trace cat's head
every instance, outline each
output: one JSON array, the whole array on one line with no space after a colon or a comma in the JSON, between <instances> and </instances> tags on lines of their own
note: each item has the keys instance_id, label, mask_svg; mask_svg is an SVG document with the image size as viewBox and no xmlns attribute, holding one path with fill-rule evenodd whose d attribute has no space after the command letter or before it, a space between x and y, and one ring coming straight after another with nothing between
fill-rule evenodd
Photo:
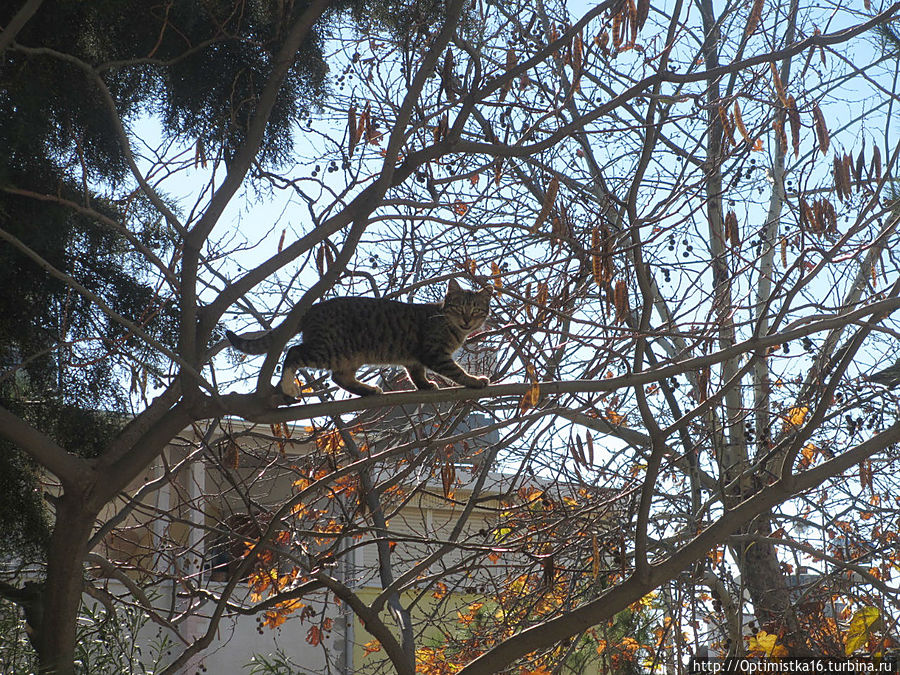
<instances>
[{"instance_id":1,"label":"cat's head","mask_svg":"<svg viewBox=\"0 0 900 675\"><path fill-rule=\"evenodd\" d=\"M467 334L471 333L480 328L490 313L490 302L492 294L492 287L486 287L478 291L463 290L455 279L449 279L443 305L443 310L446 320Z\"/></svg>"}]
</instances>

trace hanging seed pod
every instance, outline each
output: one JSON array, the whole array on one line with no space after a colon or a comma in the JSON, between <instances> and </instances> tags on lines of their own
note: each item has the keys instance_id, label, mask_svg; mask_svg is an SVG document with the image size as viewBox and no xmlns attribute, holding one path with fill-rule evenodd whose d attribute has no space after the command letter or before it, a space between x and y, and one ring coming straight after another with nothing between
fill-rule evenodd
<instances>
[{"instance_id":1,"label":"hanging seed pod","mask_svg":"<svg viewBox=\"0 0 900 675\"><path fill-rule=\"evenodd\" d=\"M637 9L634 0L627 0L626 14L627 20L630 30L630 36L628 44L625 46L628 48L632 47L636 42L638 30L637 21Z\"/></svg>"},{"instance_id":2,"label":"hanging seed pod","mask_svg":"<svg viewBox=\"0 0 900 675\"><path fill-rule=\"evenodd\" d=\"M587 464L582 443L580 436L576 435L575 438L575 443L571 447L573 459L579 464L583 466L587 466Z\"/></svg>"},{"instance_id":3,"label":"hanging seed pod","mask_svg":"<svg viewBox=\"0 0 900 675\"><path fill-rule=\"evenodd\" d=\"M725 239L728 240L733 247L738 247L740 243L738 228L738 223L736 215L733 210L729 210L724 221L724 231Z\"/></svg>"},{"instance_id":4,"label":"hanging seed pod","mask_svg":"<svg viewBox=\"0 0 900 675\"><path fill-rule=\"evenodd\" d=\"M794 98L792 95L787 98L787 111L791 129L792 143L795 157L799 157L801 118Z\"/></svg>"},{"instance_id":5,"label":"hanging seed pod","mask_svg":"<svg viewBox=\"0 0 900 675\"><path fill-rule=\"evenodd\" d=\"M852 160L849 154L845 153L842 162L842 180L847 198L850 198L852 190Z\"/></svg>"},{"instance_id":6,"label":"hanging seed pod","mask_svg":"<svg viewBox=\"0 0 900 675\"><path fill-rule=\"evenodd\" d=\"M637 0L636 13L634 21L637 31L640 31L643 27L649 15L650 5L649 0Z\"/></svg>"},{"instance_id":7,"label":"hanging seed pod","mask_svg":"<svg viewBox=\"0 0 900 675\"><path fill-rule=\"evenodd\" d=\"M511 45L506 52L506 72L508 73L518 64L518 57L515 49ZM500 91L499 100L503 101L512 87L513 80L511 77L503 86Z\"/></svg>"},{"instance_id":8,"label":"hanging seed pod","mask_svg":"<svg viewBox=\"0 0 900 675\"><path fill-rule=\"evenodd\" d=\"M719 105L718 108L719 117L722 125L724 137L728 140L731 145L735 145L734 136L733 138L734 127L729 120L728 113L724 106Z\"/></svg>"},{"instance_id":9,"label":"hanging seed pod","mask_svg":"<svg viewBox=\"0 0 900 675\"><path fill-rule=\"evenodd\" d=\"M760 21L765 0L755 0L748 17L747 25L745 26L744 37L746 38L754 33Z\"/></svg>"},{"instance_id":10,"label":"hanging seed pod","mask_svg":"<svg viewBox=\"0 0 900 675\"><path fill-rule=\"evenodd\" d=\"M349 139L348 150L348 156L352 157L356 146L359 140L359 137L357 133L357 114L355 104L352 104L348 110L348 135Z\"/></svg>"},{"instance_id":11,"label":"hanging seed pod","mask_svg":"<svg viewBox=\"0 0 900 675\"><path fill-rule=\"evenodd\" d=\"M615 323L619 324L624 322L629 312L628 295L625 281L621 279L615 283L614 300L614 304L616 311Z\"/></svg>"},{"instance_id":12,"label":"hanging seed pod","mask_svg":"<svg viewBox=\"0 0 900 675\"><path fill-rule=\"evenodd\" d=\"M735 123L738 130L746 143L752 145L753 141L743 121L738 101L735 101L733 114Z\"/></svg>"},{"instance_id":13,"label":"hanging seed pod","mask_svg":"<svg viewBox=\"0 0 900 675\"><path fill-rule=\"evenodd\" d=\"M536 233L540 227L549 215L555 203L556 198L559 186L559 180L555 175L551 180L545 193L542 208L534 224L531 229L532 234Z\"/></svg>"},{"instance_id":14,"label":"hanging seed pod","mask_svg":"<svg viewBox=\"0 0 900 675\"><path fill-rule=\"evenodd\" d=\"M491 261L491 276L493 280L494 287L499 290L502 286L502 274L500 268L495 261Z\"/></svg>"},{"instance_id":15,"label":"hanging seed pod","mask_svg":"<svg viewBox=\"0 0 900 675\"><path fill-rule=\"evenodd\" d=\"M782 154L786 152L787 146L787 139L783 123L776 118L773 122L773 128L776 136L778 147L778 152Z\"/></svg>"},{"instance_id":16,"label":"hanging seed pod","mask_svg":"<svg viewBox=\"0 0 900 675\"><path fill-rule=\"evenodd\" d=\"M827 154L828 146L829 148L830 139L823 115L817 103L814 103L812 109L817 137L820 150L823 155Z\"/></svg>"},{"instance_id":17,"label":"hanging seed pod","mask_svg":"<svg viewBox=\"0 0 900 675\"><path fill-rule=\"evenodd\" d=\"M823 210L825 219L826 233L833 234L837 232L837 220L836 211L833 205L830 201L823 199Z\"/></svg>"},{"instance_id":18,"label":"hanging seed pod","mask_svg":"<svg viewBox=\"0 0 900 675\"><path fill-rule=\"evenodd\" d=\"M788 243L786 238L782 236L780 243L780 249L782 266L786 268L787 266L787 253Z\"/></svg>"},{"instance_id":19,"label":"hanging seed pod","mask_svg":"<svg viewBox=\"0 0 900 675\"><path fill-rule=\"evenodd\" d=\"M839 200L843 203L844 199L843 172L841 160L836 153L833 159L833 174L834 188Z\"/></svg>"},{"instance_id":20,"label":"hanging seed pod","mask_svg":"<svg viewBox=\"0 0 900 675\"><path fill-rule=\"evenodd\" d=\"M358 118L356 128L354 146L360 141L363 136L364 132L368 129L369 125L370 111L370 105L368 102L365 108Z\"/></svg>"},{"instance_id":21,"label":"hanging seed pod","mask_svg":"<svg viewBox=\"0 0 900 675\"><path fill-rule=\"evenodd\" d=\"M865 170L865 162L864 158L865 148L865 140L864 138L862 147L857 157L855 172L857 175L858 185L858 189L862 189L862 183L866 178L863 173Z\"/></svg>"},{"instance_id":22,"label":"hanging seed pod","mask_svg":"<svg viewBox=\"0 0 900 675\"><path fill-rule=\"evenodd\" d=\"M779 99L784 107L787 108L788 104L787 95L783 84L774 62L769 62L769 64L775 90Z\"/></svg>"},{"instance_id":23,"label":"hanging seed pod","mask_svg":"<svg viewBox=\"0 0 900 675\"><path fill-rule=\"evenodd\" d=\"M881 171L882 173L881 156L879 146L876 145L873 151L873 157L870 166L870 179L874 178L874 180L880 183L881 181Z\"/></svg>"},{"instance_id":24,"label":"hanging seed pod","mask_svg":"<svg viewBox=\"0 0 900 675\"><path fill-rule=\"evenodd\" d=\"M598 286L603 284L602 265L602 257L601 250L600 231L598 226L592 227L591 242L591 251L592 275L595 282Z\"/></svg>"},{"instance_id":25,"label":"hanging seed pod","mask_svg":"<svg viewBox=\"0 0 900 675\"><path fill-rule=\"evenodd\" d=\"M800 197L801 215L801 227L805 221L807 229L813 230L815 226L815 216L814 211L807 201L802 197Z\"/></svg>"},{"instance_id":26,"label":"hanging seed pod","mask_svg":"<svg viewBox=\"0 0 900 675\"><path fill-rule=\"evenodd\" d=\"M525 287L525 291L524 296L525 302L526 316L530 322L533 318L533 311L531 297L531 284L532 283L528 282Z\"/></svg>"},{"instance_id":27,"label":"hanging seed pod","mask_svg":"<svg viewBox=\"0 0 900 675\"><path fill-rule=\"evenodd\" d=\"M622 37L623 29L623 15L619 13L613 17L612 30L612 43L614 48L618 50L622 43L623 35Z\"/></svg>"},{"instance_id":28,"label":"hanging seed pod","mask_svg":"<svg viewBox=\"0 0 900 675\"><path fill-rule=\"evenodd\" d=\"M535 302L538 306L537 317L537 322L542 323L547 314L547 305L549 297L549 288L547 282L538 282L537 294Z\"/></svg>"},{"instance_id":29,"label":"hanging seed pod","mask_svg":"<svg viewBox=\"0 0 900 675\"><path fill-rule=\"evenodd\" d=\"M827 228L828 230L828 224L825 219L826 207L827 202L823 199L817 199L813 204L813 213L815 214L815 218L812 231L821 237Z\"/></svg>"}]
</instances>

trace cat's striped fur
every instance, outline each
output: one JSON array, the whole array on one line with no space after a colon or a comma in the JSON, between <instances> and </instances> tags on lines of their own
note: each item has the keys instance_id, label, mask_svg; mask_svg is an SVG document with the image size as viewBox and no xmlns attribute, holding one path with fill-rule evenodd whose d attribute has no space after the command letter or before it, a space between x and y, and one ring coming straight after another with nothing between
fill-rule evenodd
<instances>
[{"instance_id":1,"label":"cat's striped fur","mask_svg":"<svg viewBox=\"0 0 900 675\"><path fill-rule=\"evenodd\" d=\"M302 343L291 347L285 357L280 385L285 394L295 397L300 395L295 372L301 367L331 370L333 382L348 391L362 396L380 393L382 389L359 382L355 374L358 368L365 364L401 365L419 390L437 387L424 373L427 368L463 386L481 388L489 383L488 378L469 374L451 357L469 335L479 329L489 314L491 291L490 287L477 291L463 290L455 280L450 279L443 302L422 304L363 297L339 297L314 304L301 320ZM244 339L226 330L228 341L240 351L253 354L266 353L271 346L270 333L258 338Z\"/></svg>"}]
</instances>

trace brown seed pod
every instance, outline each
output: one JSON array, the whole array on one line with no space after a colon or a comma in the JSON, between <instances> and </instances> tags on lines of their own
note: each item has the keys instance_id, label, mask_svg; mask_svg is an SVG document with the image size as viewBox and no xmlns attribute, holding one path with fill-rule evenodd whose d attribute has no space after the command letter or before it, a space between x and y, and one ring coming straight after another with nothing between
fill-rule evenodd
<instances>
[{"instance_id":1,"label":"brown seed pod","mask_svg":"<svg viewBox=\"0 0 900 675\"><path fill-rule=\"evenodd\" d=\"M554 206L559 186L559 179L555 176L553 176L544 195L544 199L541 210L534 224L531 229L531 233L536 233L540 227L550 214Z\"/></svg>"},{"instance_id":2,"label":"brown seed pod","mask_svg":"<svg viewBox=\"0 0 900 675\"><path fill-rule=\"evenodd\" d=\"M787 98L787 107L788 119L790 123L792 139L792 144L795 157L799 157L800 138L801 118L794 98L792 95Z\"/></svg>"},{"instance_id":3,"label":"brown seed pod","mask_svg":"<svg viewBox=\"0 0 900 675\"><path fill-rule=\"evenodd\" d=\"M842 161L836 153L833 159L833 174L834 188L839 200L842 202L844 201L844 193L845 189L843 183L843 172Z\"/></svg>"},{"instance_id":4,"label":"brown seed pod","mask_svg":"<svg viewBox=\"0 0 900 675\"><path fill-rule=\"evenodd\" d=\"M627 289L625 281L621 279L615 283L614 298L614 304L616 311L616 324L623 323L626 319L629 312L629 305Z\"/></svg>"},{"instance_id":5,"label":"brown seed pod","mask_svg":"<svg viewBox=\"0 0 900 675\"><path fill-rule=\"evenodd\" d=\"M598 226L593 226L591 236L591 251L592 275L594 280L597 285L602 285L603 281L602 274L602 258L600 236L600 231Z\"/></svg>"},{"instance_id":6,"label":"brown seed pod","mask_svg":"<svg viewBox=\"0 0 900 675\"><path fill-rule=\"evenodd\" d=\"M787 138L783 123L776 118L773 122L773 128L776 135L779 153L785 153L787 146Z\"/></svg>"},{"instance_id":7,"label":"brown seed pod","mask_svg":"<svg viewBox=\"0 0 900 675\"><path fill-rule=\"evenodd\" d=\"M753 144L753 140L750 135L743 121L738 101L735 101L734 106L733 115L736 126L741 135L746 142L751 145Z\"/></svg>"},{"instance_id":8,"label":"brown seed pod","mask_svg":"<svg viewBox=\"0 0 900 675\"><path fill-rule=\"evenodd\" d=\"M786 91L774 62L769 62L770 69L773 81L773 84L779 99L786 109L788 106L788 101Z\"/></svg>"},{"instance_id":9,"label":"brown seed pod","mask_svg":"<svg viewBox=\"0 0 900 675\"><path fill-rule=\"evenodd\" d=\"M823 115L817 103L814 103L812 111L815 123L815 126L819 147L823 155L827 154L828 146L829 148L830 139Z\"/></svg>"},{"instance_id":10,"label":"brown seed pod","mask_svg":"<svg viewBox=\"0 0 900 675\"><path fill-rule=\"evenodd\" d=\"M851 195L852 187L852 159L849 154L845 153L843 158L842 165L843 182L845 189L848 199Z\"/></svg>"},{"instance_id":11,"label":"brown seed pod","mask_svg":"<svg viewBox=\"0 0 900 675\"><path fill-rule=\"evenodd\" d=\"M348 154L351 158L359 139L357 124L357 115L355 105L352 103L348 111L348 133L349 139Z\"/></svg>"},{"instance_id":12,"label":"brown seed pod","mask_svg":"<svg viewBox=\"0 0 900 675\"><path fill-rule=\"evenodd\" d=\"M870 172L870 179L874 177L877 182L881 182L881 173L882 171L880 147L876 145L873 151L873 155Z\"/></svg>"},{"instance_id":13,"label":"brown seed pod","mask_svg":"<svg viewBox=\"0 0 900 675\"><path fill-rule=\"evenodd\" d=\"M735 141L733 136L734 130L734 126L729 118L728 113L725 107L720 105L718 108L719 117L722 124L723 132L724 137L728 140L731 145L735 145Z\"/></svg>"},{"instance_id":14,"label":"brown seed pod","mask_svg":"<svg viewBox=\"0 0 900 675\"><path fill-rule=\"evenodd\" d=\"M826 228L825 221L824 210L822 200L816 200L813 204L813 209L814 217L812 221L812 230L820 236Z\"/></svg>"},{"instance_id":15,"label":"brown seed pod","mask_svg":"<svg viewBox=\"0 0 900 675\"><path fill-rule=\"evenodd\" d=\"M642 29L649 15L650 5L649 0L637 0L636 13L634 21L637 30Z\"/></svg>"},{"instance_id":16,"label":"brown seed pod","mask_svg":"<svg viewBox=\"0 0 900 675\"><path fill-rule=\"evenodd\" d=\"M730 242L733 247L739 247L740 243L738 221L736 215L733 210L729 210L724 223L725 237Z\"/></svg>"},{"instance_id":17,"label":"brown seed pod","mask_svg":"<svg viewBox=\"0 0 900 675\"><path fill-rule=\"evenodd\" d=\"M802 197L800 197L801 217L800 221L801 223L801 228L804 224L808 229L813 230L815 227L815 216L814 211L807 201Z\"/></svg>"},{"instance_id":18,"label":"brown seed pod","mask_svg":"<svg viewBox=\"0 0 900 675\"><path fill-rule=\"evenodd\" d=\"M765 0L755 0L750 12L746 26L745 25L744 38L748 37L754 33L760 21Z\"/></svg>"}]
</instances>

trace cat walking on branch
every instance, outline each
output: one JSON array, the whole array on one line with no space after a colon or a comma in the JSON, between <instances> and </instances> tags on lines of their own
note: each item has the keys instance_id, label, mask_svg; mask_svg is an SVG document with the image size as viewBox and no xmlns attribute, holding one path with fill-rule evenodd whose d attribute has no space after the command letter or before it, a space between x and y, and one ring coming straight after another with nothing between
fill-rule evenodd
<instances>
[{"instance_id":1,"label":"cat walking on branch","mask_svg":"<svg viewBox=\"0 0 900 675\"><path fill-rule=\"evenodd\" d=\"M443 301L435 303L407 303L377 298L355 297L338 297L314 304L303 317L299 330L303 342L288 349L283 365L280 387L285 394L297 398L301 395L295 372L300 367L331 370L333 382L347 391L362 396L383 393L379 387L365 384L356 378L356 372L363 364L403 366L417 389L433 389L438 386L425 375L427 368L465 387L482 388L489 384L488 377L471 375L454 360L453 353L460 348L467 337L481 327L489 315L492 289L488 287L475 291L462 289L455 279L450 279ZM247 354L267 353L272 345L271 333L255 338L243 338L227 330L226 336L233 347Z\"/></svg>"}]
</instances>

